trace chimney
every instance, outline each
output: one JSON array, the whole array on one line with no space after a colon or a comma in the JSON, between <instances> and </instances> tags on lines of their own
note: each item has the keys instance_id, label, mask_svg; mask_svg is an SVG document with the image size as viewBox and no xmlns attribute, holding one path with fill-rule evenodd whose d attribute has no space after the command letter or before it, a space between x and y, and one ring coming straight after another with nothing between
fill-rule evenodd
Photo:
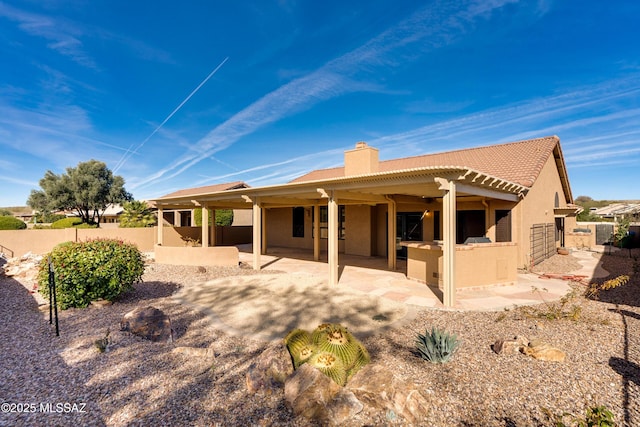
<instances>
[{"instance_id":1,"label":"chimney","mask_svg":"<svg viewBox=\"0 0 640 427\"><path fill-rule=\"evenodd\" d=\"M368 146L366 142L362 142L357 142L354 150L345 151L345 176L349 176L373 173L378 172L379 158L378 149Z\"/></svg>"}]
</instances>

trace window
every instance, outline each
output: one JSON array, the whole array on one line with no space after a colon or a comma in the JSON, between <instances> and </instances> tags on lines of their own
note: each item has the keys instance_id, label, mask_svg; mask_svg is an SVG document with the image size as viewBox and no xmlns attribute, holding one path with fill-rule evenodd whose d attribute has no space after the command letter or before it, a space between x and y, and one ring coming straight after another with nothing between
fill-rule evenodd
<instances>
[{"instance_id":1,"label":"window","mask_svg":"<svg viewBox=\"0 0 640 427\"><path fill-rule=\"evenodd\" d=\"M511 210L495 210L496 238L496 242L511 242Z\"/></svg>"},{"instance_id":2,"label":"window","mask_svg":"<svg viewBox=\"0 0 640 427\"><path fill-rule=\"evenodd\" d=\"M463 244L468 237L481 237L485 236L485 210L464 210L462 211L457 211L457 225L456 244Z\"/></svg>"},{"instance_id":3,"label":"window","mask_svg":"<svg viewBox=\"0 0 640 427\"><path fill-rule=\"evenodd\" d=\"M440 211L434 211L433 214L434 227L433 232L433 240L441 240L441 226Z\"/></svg>"},{"instance_id":4,"label":"window","mask_svg":"<svg viewBox=\"0 0 640 427\"><path fill-rule=\"evenodd\" d=\"M304 237L304 218L305 212L303 207L293 207L293 237Z\"/></svg>"},{"instance_id":5,"label":"window","mask_svg":"<svg viewBox=\"0 0 640 427\"><path fill-rule=\"evenodd\" d=\"M320 238L324 239L328 238L328 206L320 206L319 211L320 221L319 219L320 234ZM342 240L345 238L345 206L339 204L338 211L338 238Z\"/></svg>"}]
</instances>

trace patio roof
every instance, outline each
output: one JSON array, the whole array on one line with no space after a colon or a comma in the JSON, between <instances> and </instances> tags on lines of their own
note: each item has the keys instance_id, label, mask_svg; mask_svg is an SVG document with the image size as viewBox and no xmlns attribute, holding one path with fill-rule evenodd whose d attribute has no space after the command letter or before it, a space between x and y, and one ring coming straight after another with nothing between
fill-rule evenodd
<instances>
[{"instance_id":1,"label":"patio roof","mask_svg":"<svg viewBox=\"0 0 640 427\"><path fill-rule=\"evenodd\" d=\"M155 204L166 209L202 206L225 208L250 208L253 199L260 198L262 206L307 206L322 203L321 199L327 199L326 191L339 191L340 204L387 203L387 195L415 196L425 198L439 198L443 193L439 179L457 181L459 197L477 196L512 201L517 201L526 194L537 178L544 164L553 153L565 193L565 202L570 205L572 198L558 136L553 136L524 141L379 162L379 172L357 175L345 176L344 167L312 171L288 183L258 187L249 187L240 182L221 184L178 191L154 200Z\"/></svg>"},{"instance_id":2,"label":"patio roof","mask_svg":"<svg viewBox=\"0 0 640 427\"><path fill-rule=\"evenodd\" d=\"M183 195L168 195L155 200L157 206L172 208L199 205L234 208L251 208L251 200L256 197L260 198L262 206L302 206L319 204L322 199L327 197L326 191L337 191L340 204L366 204L387 203L386 195L416 196L426 198L443 197L439 179L453 180L457 181L459 195L469 195L513 201L517 201L528 191L527 187L463 166L437 166L435 167L422 167L351 176L346 176L259 187L243 188Z\"/></svg>"}]
</instances>

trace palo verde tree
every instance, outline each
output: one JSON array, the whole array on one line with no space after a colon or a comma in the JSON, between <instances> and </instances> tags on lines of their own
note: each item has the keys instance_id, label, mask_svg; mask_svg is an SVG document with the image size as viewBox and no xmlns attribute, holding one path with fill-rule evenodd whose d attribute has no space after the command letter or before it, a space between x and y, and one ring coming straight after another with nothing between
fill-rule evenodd
<instances>
[{"instance_id":1,"label":"palo verde tree","mask_svg":"<svg viewBox=\"0 0 640 427\"><path fill-rule=\"evenodd\" d=\"M133 199L132 195L124 189L124 179L120 176L114 176L105 163L95 160L81 162L74 168L67 168L65 173L57 175L48 170L39 182L41 190L32 190L27 203L32 208L41 212L49 212L59 210L74 210L85 223L99 222L101 214L109 204L122 203Z\"/></svg>"}]
</instances>

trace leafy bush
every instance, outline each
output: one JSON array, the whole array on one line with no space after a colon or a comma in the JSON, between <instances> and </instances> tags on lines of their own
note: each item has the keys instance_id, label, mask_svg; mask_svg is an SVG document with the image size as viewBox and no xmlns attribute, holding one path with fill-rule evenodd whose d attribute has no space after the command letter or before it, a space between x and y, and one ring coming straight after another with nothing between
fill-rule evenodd
<instances>
[{"instance_id":1,"label":"leafy bush","mask_svg":"<svg viewBox=\"0 0 640 427\"><path fill-rule=\"evenodd\" d=\"M432 326L431 334L427 329L424 335L418 334L415 343L417 354L425 360L434 363L444 363L448 362L458 349L460 342L456 335L451 335L445 331L441 331Z\"/></svg>"},{"instance_id":2,"label":"leafy bush","mask_svg":"<svg viewBox=\"0 0 640 427\"><path fill-rule=\"evenodd\" d=\"M216 221L216 225L221 226L231 226L233 222L234 217L233 210L229 209L216 209L215 212ZM202 208L194 209L194 219L196 226L202 226ZM213 224L212 223L212 216L210 212L209 217L209 225Z\"/></svg>"},{"instance_id":3,"label":"leafy bush","mask_svg":"<svg viewBox=\"0 0 640 427\"><path fill-rule=\"evenodd\" d=\"M546 408L542 408L543 412L554 427L567 427L571 425L574 425L578 427L615 427L616 425L613 413L604 405L594 406L587 407L584 417L579 416L575 416L569 413L556 414ZM564 420L569 417L571 424L567 424Z\"/></svg>"},{"instance_id":4,"label":"leafy bush","mask_svg":"<svg viewBox=\"0 0 640 427\"><path fill-rule=\"evenodd\" d=\"M38 213L35 217L36 224L37 223L45 223L50 224L61 219L63 219L66 217L63 215L50 213L48 212L46 213Z\"/></svg>"},{"instance_id":5,"label":"leafy bush","mask_svg":"<svg viewBox=\"0 0 640 427\"><path fill-rule=\"evenodd\" d=\"M26 229L27 227L26 223L25 223L19 219L12 216L0 216L0 230L15 230Z\"/></svg>"},{"instance_id":6,"label":"leafy bush","mask_svg":"<svg viewBox=\"0 0 640 427\"><path fill-rule=\"evenodd\" d=\"M83 223L81 218L77 217L70 217L62 219L56 221L51 224L51 229L77 228L96 228L99 226L96 224L91 224Z\"/></svg>"},{"instance_id":7,"label":"leafy bush","mask_svg":"<svg viewBox=\"0 0 640 427\"><path fill-rule=\"evenodd\" d=\"M113 300L121 294L131 289L135 283L140 281L144 270L144 263L141 253L135 245L112 239L99 239L82 242L66 242L55 247L48 255L44 257L39 267L38 279L40 292L47 298L49 294L48 277L48 258L51 257L55 272L56 290L57 301L62 309L73 307L85 307L92 301L100 299Z\"/></svg>"}]
</instances>

